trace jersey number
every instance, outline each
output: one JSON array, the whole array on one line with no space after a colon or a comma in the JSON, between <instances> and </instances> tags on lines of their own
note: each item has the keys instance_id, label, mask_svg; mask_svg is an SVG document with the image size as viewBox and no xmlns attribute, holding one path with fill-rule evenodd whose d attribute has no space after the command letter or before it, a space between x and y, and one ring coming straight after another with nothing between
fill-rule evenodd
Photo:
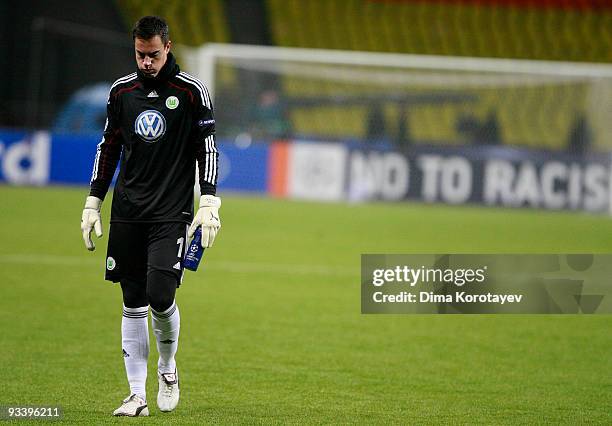
<instances>
[{"instance_id":1,"label":"jersey number","mask_svg":"<svg viewBox=\"0 0 612 426\"><path fill-rule=\"evenodd\" d=\"M177 243L179 246L177 257L179 257L180 258L182 253L184 241L184 237L182 237L177 240Z\"/></svg>"}]
</instances>

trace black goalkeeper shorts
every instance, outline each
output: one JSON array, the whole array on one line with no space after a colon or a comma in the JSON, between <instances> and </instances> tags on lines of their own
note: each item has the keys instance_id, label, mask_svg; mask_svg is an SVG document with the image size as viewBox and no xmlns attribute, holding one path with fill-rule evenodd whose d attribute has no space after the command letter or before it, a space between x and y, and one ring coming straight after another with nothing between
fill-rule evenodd
<instances>
[{"instance_id":1,"label":"black goalkeeper shorts","mask_svg":"<svg viewBox=\"0 0 612 426\"><path fill-rule=\"evenodd\" d=\"M110 227L106 261L106 268L105 279L114 282L119 282L124 278L139 282L146 283L148 274L153 271L164 271L174 274L177 278L177 286L181 284L183 273L183 260L186 249L188 225L184 223L135 223L113 222Z\"/></svg>"}]
</instances>

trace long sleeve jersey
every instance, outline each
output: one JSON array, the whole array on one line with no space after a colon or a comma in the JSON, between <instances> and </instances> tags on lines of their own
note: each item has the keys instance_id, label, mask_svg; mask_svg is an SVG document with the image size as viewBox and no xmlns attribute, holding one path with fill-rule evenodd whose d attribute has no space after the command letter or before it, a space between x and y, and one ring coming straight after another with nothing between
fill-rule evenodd
<instances>
[{"instance_id":1,"label":"long sleeve jersey","mask_svg":"<svg viewBox=\"0 0 612 426\"><path fill-rule=\"evenodd\" d=\"M102 140L98 146L92 174L90 194L104 200L119 161L120 167L114 191L110 222L191 222L193 214L193 192L196 162L199 170L199 181L202 194L216 194L218 154L215 139L215 123L210 95L205 85L194 77L180 70L170 52L166 63L155 78L146 77L139 71L116 80L110 90L107 108L107 119Z\"/></svg>"}]
</instances>

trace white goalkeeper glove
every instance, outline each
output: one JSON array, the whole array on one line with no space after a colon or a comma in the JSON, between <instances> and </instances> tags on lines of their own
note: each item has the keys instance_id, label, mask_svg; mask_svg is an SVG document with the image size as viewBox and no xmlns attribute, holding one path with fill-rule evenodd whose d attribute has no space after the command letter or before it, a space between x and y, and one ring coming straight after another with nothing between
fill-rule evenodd
<instances>
[{"instance_id":1,"label":"white goalkeeper glove","mask_svg":"<svg viewBox=\"0 0 612 426\"><path fill-rule=\"evenodd\" d=\"M211 195L202 195L200 199L199 208L189 229L188 235L191 239L198 227L202 226L202 235L201 244L203 248L208 248L212 247L215 238L221 226L219 215L219 209L221 205L221 198Z\"/></svg>"},{"instance_id":2,"label":"white goalkeeper glove","mask_svg":"<svg viewBox=\"0 0 612 426\"><path fill-rule=\"evenodd\" d=\"M88 196L82 213L81 225L81 229L85 245L88 250L91 251L95 250L95 245L91 238L92 229L95 230L96 235L99 239L103 235L101 222L100 211L102 200L93 196Z\"/></svg>"}]
</instances>

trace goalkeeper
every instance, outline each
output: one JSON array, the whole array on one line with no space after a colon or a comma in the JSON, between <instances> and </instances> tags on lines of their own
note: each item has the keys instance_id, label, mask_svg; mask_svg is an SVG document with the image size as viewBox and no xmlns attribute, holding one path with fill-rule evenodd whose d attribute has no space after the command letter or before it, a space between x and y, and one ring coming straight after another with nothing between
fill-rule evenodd
<instances>
[{"instance_id":1,"label":"goalkeeper","mask_svg":"<svg viewBox=\"0 0 612 426\"><path fill-rule=\"evenodd\" d=\"M120 283L123 296L122 349L130 393L113 415L120 416L145 416L149 414L145 389L149 348L148 316L149 306L159 355L157 376L159 387L157 402L160 411L172 411L179 402L179 377L175 359L179 340L180 317L174 295L183 277L183 259L188 240L199 226L202 231L202 247L211 247L221 226L218 212L221 202L216 193L218 152L216 148L213 109L209 92L202 82L180 70L171 52L168 27L160 17L146 16L138 21L132 31L137 71L115 81L110 90L107 107L107 118L102 140L98 146L93 168L90 191L82 214L81 229L86 248L90 251L96 249L91 237L92 229L98 237L102 236L100 209L119 161L121 162L113 196L106 264L106 280ZM197 162L201 195L198 213L193 217L193 189Z\"/></svg>"}]
</instances>

